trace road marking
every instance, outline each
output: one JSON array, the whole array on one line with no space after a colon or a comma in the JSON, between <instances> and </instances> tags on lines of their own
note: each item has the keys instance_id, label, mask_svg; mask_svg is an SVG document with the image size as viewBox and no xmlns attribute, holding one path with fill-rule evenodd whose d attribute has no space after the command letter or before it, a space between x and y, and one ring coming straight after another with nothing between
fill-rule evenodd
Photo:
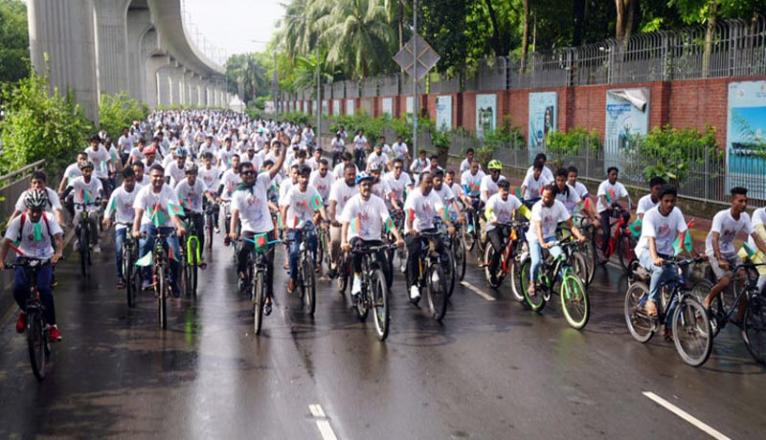
<instances>
[{"instance_id":1,"label":"road marking","mask_svg":"<svg viewBox=\"0 0 766 440\"><path fill-rule=\"evenodd\" d=\"M496 298L495 298L484 292L475 286L465 281L461 281L460 284L472 291L481 297L488 301L496 301Z\"/></svg>"},{"instance_id":2,"label":"road marking","mask_svg":"<svg viewBox=\"0 0 766 440\"><path fill-rule=\"evenodd\" d=\"M337 436L335 434L329 421L326 416L324 411L320 404L310 404L309 409L313 418L314 418L323 440L337 440Z\"/></svg>"},{"instance_id":3,"label":"road marking","mask_svg":"<svg viewBox=\"0 0 766 440\"><path fill-rule=\"evenodd\" d=\"M730 438L711 427L675 405L660 397L652 392L643 392L642 394L653 401L704 432L715 439L722 440L730 440Z\"/></svg>"}]
</instances>

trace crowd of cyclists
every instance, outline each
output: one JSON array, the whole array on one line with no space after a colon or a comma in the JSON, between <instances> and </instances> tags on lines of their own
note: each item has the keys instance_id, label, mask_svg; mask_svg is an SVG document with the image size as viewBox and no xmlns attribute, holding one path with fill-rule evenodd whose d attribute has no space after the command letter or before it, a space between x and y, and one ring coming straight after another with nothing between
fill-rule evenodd
<instances>
[{"instance_id":1,"label":"crowd of cyclists","mask_svg":"<svg viewBox=\"0 0 766 440\"><path fill-rule=\"evenodd\" d=\"M168 286L173 297L183 295L185 255L194 254L187 237L196 236L201 249L213 249L213 240L233 248L240 289L246 291L257 282L251 269L254 252L262 255L265 316L271 312L274 297L275 249L284 244L288 296L305 289L318 274L337 281L342 290L348 281L354 302L369 287L365 273L369 255L383 274L386 296L397 271L404 272L409 300L417 305L426 294L432 316L442 320L456 282L464 276L466 258L473 250L491 288L500 288L506 274L511 274L510 286L517 298L533 307L549 297L552 284L547 281L549 262L565 262L563 272L553 274L564 286L570 265L578 280L559 292L569 323L577 328L584 326L590 309L586 291L595 270L615 252L615 235L625 234L630 282L647 282L645 295L626 314L626 320L665 318L664 335L673 340L673 304L663 304L663 287L683 275L672 262L694 249L685 246L688 224L677 204L677 189L658 176L649 181L649 193L638 201L636 215L631 222L632 201L616 167L610 167L594 195L579 181L577 167L550 170L545 154L538 154L517 189L502 175L503 166L496 158L481 164L470 148L456 170L422 150L414 157L401 136L390 146L385 137L369 141L361 130L351 136L341 127L324 148L311 125L251 119L243 114L201 111L154 112L144 121L136 121L115 141L101 131L65 170L55 191L40 170L32 175L30 187L19 197L0 246L0 270L11 252L17 257L13 293L21 310L16 327L20 334L28 328L25 311L31 283L23 262L42 261L34 282L44 308L50 340L61 340L53 301L54 265L62 257L64 228L76 229L74 248L84 254L102 252L98 240L107 231L113 234L117 289L157 290L156 261L145 264L160 239L169 256ZM731 206L715 215L705 242L704 257L710 269L711 288L698 298L704 311L714 308L741 279L740 268L749 268L762 292L766 278L758 263L766 251L766 212L763 207L748 216L746 188L731 188ZM740 300L731 319L741 327L763 328L763 313ZM739 251L734 239L746 236L746 255ZM763 343L763 332L751 334L749 344ZM203 252L193 264L202 271L207 266ZM124 252L124 245L137 240L137 253ZM138 265L136 286L127 269ZM304 255L310 255L312 273L306 273ZM701 320L710 325L710 311ZM383 300L372 300L372 310Z\"/></svg>"}]
</instances>

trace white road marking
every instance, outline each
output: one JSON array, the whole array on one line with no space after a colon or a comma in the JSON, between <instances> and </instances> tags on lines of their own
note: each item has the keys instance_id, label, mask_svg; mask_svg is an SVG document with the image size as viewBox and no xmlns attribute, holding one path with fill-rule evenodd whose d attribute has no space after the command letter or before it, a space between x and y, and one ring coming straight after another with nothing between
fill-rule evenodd
<instances>
[{"instance_id":1,"label":"white road marking","mask_svg":"<svg viewBox=\"0 0 766 440\"><path fill-rule=\"evenodd\" d=\"M653 401L676 415L712 437L719 440L730 440L730 438L711 427L675 405L660 397L652 392L643 392L642 394Z\"/></svg>"},{"instance_id":2,"label":"white road marking","mask_svg":"<svg viewBox=\"0 0 766 440\"><path fill-rule=\"evenodd\" d=\"M313 418L314 418L323 440L337 440L337 437L333 430L331 425L323 409L320 404L310 404L309 409Z\"/></svg>"},{"instance_id":3,"label":"white road marking","mask_svg":"<svg viewBox=\"0 0 766 440\"><path fill-rule=\"evenodd\" d=\"M488 301L496 301L496 298L495 298L484 292L477 287L465 281L461 281L460 284L472 291L481 297Z\"/></svg>"}]
</instances>

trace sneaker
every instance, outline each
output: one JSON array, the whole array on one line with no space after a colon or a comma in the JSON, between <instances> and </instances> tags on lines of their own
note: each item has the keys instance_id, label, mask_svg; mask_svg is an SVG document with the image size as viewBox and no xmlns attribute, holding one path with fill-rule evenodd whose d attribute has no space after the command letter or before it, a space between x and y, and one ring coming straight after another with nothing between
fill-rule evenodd
<instances>
[{"instance_id":1,"label":"sneaker","mask_svg":"<svg viewBox=\"0 0 766 440\"><path fill-rule=\"evenodd\" d=\"M95 253L101 253L101 250L100 245L96 244L92 247L92 251Z\"/></svg>"},{"instance_id":2,"label":"sneaker","mask_svg":"<svg viewBox=\"0 0 766 440\"><path fill-rule=\"evenodd\" d=\"M337 277L337 273L335 269L329 269L327 273L328 278L333 279Z\"/></svg>"},{"instance_id":3,"label":"sneaker","mask_svg":"<svg viewBox=\"0 0 766 440\"><path fill-rule=\"evenodd\" d=\"M62 341L63 337L60 331L56 325L52 325L54 326L50 326L48 331L49 339L52 342L57 342Z\"/></svg>"},{"instance_id":4,"label":"sneaker","mask_svg":"<svg viewBox=\"0 0 766 440\"><path fill-rule=\"evenodd\" d=\"M354 274L352 286L352 295L355 296L362 292L362 288L361 278L358 274Z\"/></svg>"},{"instance_id":5,"label":"sneaker","mask_svg":"<svg viewBox=\"0 0 766 440\"><path fill-rule=\"evenodd\" d=\"M420 298L420 294L418 286L414 285L410 287L410 298L412 302L417 302Z\"/></svg>"},{"instance_id":6,"label":"sneaker","mask_svg":"<svg viewBox=\"0 0 766 440\"><path fill-rule=\"evenodd\" d=\"M220 229L221 228L217 227L215 229L215 234L219 234L220 233Z\"/></svg>"},{"instance_id":7,"label":"sneaker","mask_svg":"<svg viewBox=\"0 0 766 440\"><path fill-rule=\"evenodd\" d=\"M400 268L401 273L406 273L406 271L407 269L405 264L402 264Z\"/></svg>"},{"instance_id":8,"label":"sneaker","mask_svg":"<svg viewBox=\"0 0 766 440\"><path fill-rule=\"evenodd\" d=\"M152 283L148 280L143 280L142 285L142 290L148 290L152 288Z\"/></svg>"},{"instance_id":9,"label":"sneaker","mask_svg":"<svg viewBox=\"0 0 766 440\"><path fill-rule=\"evenodd\" d=\"M437 284L435 283L439 283L440 280L439 277L437 270L432 273L431 279L432 283Z\"/></svg>"},{"instance_id":10,"label":"sneaker","mask_svg":"<svg viewBox=\"0 0 766 440\"><path fill-rule=\"evenodd\" d=\"M16 331L19 333L24 333L24 332L26 328L26 313L24 312L20 312L16 324Z\"/></svg>"}]
</instances>

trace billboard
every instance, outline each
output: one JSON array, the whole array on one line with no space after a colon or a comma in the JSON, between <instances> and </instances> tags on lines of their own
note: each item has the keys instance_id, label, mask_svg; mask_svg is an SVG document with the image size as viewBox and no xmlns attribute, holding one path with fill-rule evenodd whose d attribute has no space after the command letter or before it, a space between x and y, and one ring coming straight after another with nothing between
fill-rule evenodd
<instances>
[{"instance_id":1,"label":"billboard","mask_svg":"<svg viewBox=\"0 0 766 440\"><path fill-rule=\"evenodd\" d=\"M351 116L355 115L355 100L353 99L347 99L346 102L346 115Z\"/></svg>"},{"instance_id":2,"label":"billboard","mask_svg":"<svg viewBox=\"0 0 766 440\"><path fill-rule=\"evenodd\" d=\"M384 115L388 115L389 117L393 117L393 98L388 97L390 98L383 98L382 101L382 112Z\"/></svg>"},{"instance_id":3,"label":"billboard","mask_svg":"<svg viewBox=\"0 0 766 440\"><path fill-rule=\"evenodd\" d=\"M743 186L749 189L749 196L761 200L766 199L766 142L766 81L747 81L729 83L726 149L726 184L727 190L735 186Z\"/></svg>"},{"instance_id":4,"label":"billboard","mask_svg":"<svg viewBox=\"0 0 766 440\"><path fill-rule=\"evenodd\" d=\"M322 103L322 114L324 115L328 115L329 113L329 103L327 100L323 100Z\"/></svg>"},{"instance_id":5,"label":"billboard","mask_svg":"<svg viewBox=\"0 0 766 440\"><path fill-rule=\"evenodd\" d=\"M648 134L649 118L650 90L646 88L637 88L635 89L617 89L608 91L606 96L604 162L604 167L624 165L621 159L622 151L628 147L632 137L641 136Z\"/></svg>"},{"instance_id":6,"label":"billboard","mask_svg":"<svg viewBox=\"0 0 766 440\"><path fill-rule=\"evenodd\" d=\"M333 115L340 115L341 113L341 100L336 99L334 100L333 101Z\"/></svg>"},{"instance_id":7,"label":"billboard","mask_svg":"<svg viewBox=\"0 0 766 440\"><path fill-rule=\"evenodd\" d=\"M452 96L437 96L436 101L436 125L437 129L447 131L452 129Z\"/></svg>"},{"instance_id":8,"label":"billboard","mask_svg":"<svg viewBox=\"0 0 766 440\"><path fill-rule=\"evenodd\" d=\"M485 132L493 131L496 129L497 113L497 98L496 94L480 94L476 96L476 134L479 138L483 138Z\"/></svg>"},{"instance_id":9,"label":"billboard","mask_svg":"<svg viewBox=\"0 0 766 440\"><path fill-rule=\"evenodd\" d=\"M534 150L536 152L543 148L548 133L556 130L557 124L557 92L545 92L543 93L530 93L528 101L528 144L530 151Z\"/></svg>"}]
</instances>

